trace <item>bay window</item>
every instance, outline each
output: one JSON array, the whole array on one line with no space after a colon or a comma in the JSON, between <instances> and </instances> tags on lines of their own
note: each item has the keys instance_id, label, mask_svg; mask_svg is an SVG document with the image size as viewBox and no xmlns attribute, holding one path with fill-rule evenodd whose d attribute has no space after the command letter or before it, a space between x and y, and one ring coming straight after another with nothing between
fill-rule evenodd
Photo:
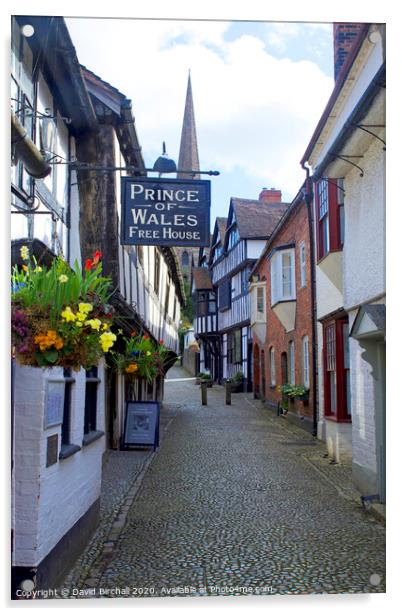
<instances>
[{"instance_id":1,"label":"bay window","mask_svg":"<svg viewBox=\"0 0 402 616\"><path fill-rule=\"evenodd\" d=\"M344 200L343 179L337 179L323 178L315 184L316 211L317 227L317 256L318 260L323 259L328 253L341 250L343 245L344 237Z\"/></svg>"},{"instance_id":2,"label":"bay window","mask_svg":"<svg viewBox=\"0 0 402 616\"><path fill-rule=\"evenodd\" d=\"M291 249L277 250L271 258L271 306L281 301L288 301L296 299L295 284L295 259L294 248Z\"/></svg>"}]
</instances>

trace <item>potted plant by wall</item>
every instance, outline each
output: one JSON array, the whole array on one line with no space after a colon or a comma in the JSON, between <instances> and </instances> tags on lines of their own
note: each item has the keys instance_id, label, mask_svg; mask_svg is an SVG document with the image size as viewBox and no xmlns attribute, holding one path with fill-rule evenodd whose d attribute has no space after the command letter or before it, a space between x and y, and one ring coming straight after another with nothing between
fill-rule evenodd
<instances>
[{"instance_id":1,"label":"potted plant by wall","mask_svg":"<svg viewBox=\"0 0 402 616\"><path fill-rule=\"evenodd\" d=\"M285 409L289 410L289 402L294 402L296 398L297 398L305 403L308 403L309 395L309 389L302 385L283 384L277 388L282 393L282 397L281 406Z\"/></svg>"},{"instance_id":2,"label":"potted plant by wall","mask_svg":"<svg viewBox=\"0 0 402 616\"><path fill-rule=\"evenodd\" d=\"M213 380L210 373L198 373L201 375L200 378L200 384L206 383L208 388L211 388L213 385Z\"/></svg>"},{"instance_id":3,"label":"potted plant by wall","mask_svg":"<svg viewBox=\"0 0 402 616\"><path fill-rule=\"evenodd\" d=\"M240 393L244 391L244 376L242 371L238 371L229 379L226 381L231 383L231 392L234 393Z\"/></svg>"},{"instance_id":4,"label":"potted plant by wall","mask_svg":"<svg viewBox=\"0 0 402 616\"><path fill-rule=\"evenodd\" d=\"M211 376L210 373L199 372L196 376L196 382L194 382L198 385L200 385L202 381L209 381L211 380Z\"/></svg>"},{"instance_id":5,"label":"potted plant by wall","mask_svg":"<svg viewBox=\"0 0 402 616\"><path fill-rule=\"evenodd\" d=\"M160 340L158 344L153 341L148 334L143 334L139 333L134 330L129 338L121 336L124 344L122 352L115 351L111 352L110 356L112 361L118 370L131 380L140 379L145 379L148 383L152 383L159 376L164 375L166 362L170 353L168 348L164 345L164 341Z\"/></svg>"},{"instance_id":6,"label":"potted plant by wall","mask_svg":"<svg viewBox=\"0 0 402 616\"><path fill-rule=\"evenodd\" d=\"M116 336L110 329L113 322L113 309L108 302L111 290L110 279L102 276L101 254L98 250L92 259L87 259L83 274L76 260L73 270L61 256L55 258L50 267L39 266L35 258L30 256L28 248L24 245L21 249L21 257L25 262L21 268L14 266L12 273L12 302L11 319L13 354L20 365L43 368L58 367L71 368L77 371L82 367L88 369L97 364L99 360L114 344Z\"/></svg>"}]
</instances>

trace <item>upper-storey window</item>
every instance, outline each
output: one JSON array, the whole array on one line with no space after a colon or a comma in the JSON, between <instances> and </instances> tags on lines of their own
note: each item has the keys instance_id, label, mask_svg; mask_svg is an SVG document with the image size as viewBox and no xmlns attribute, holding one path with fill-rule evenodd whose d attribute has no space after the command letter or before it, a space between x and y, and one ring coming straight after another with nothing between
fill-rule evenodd
<instances>
[{"instance_id":1,"label":"upper-storey window","mask_svg":"<svg viewBox=\"0 0 402 616\"><path fill-rule=\"evenodd\" d=\"M32 79L32 69L33 63L32 52L23 35L17 22L13 18L12 23L11 68L11 109L18 119L19 123L23 125L27 132L27 136L33 140L34 138L34 85ZM12 168L12 183L30 196L33 190L33 183L32 179L23 166L20 161L16 166Z\"/></svg>"},{"instance_id":2,"label":"upper-storey window","mask_svg":"<svg viewBox=\"0 0 402 616\"><path fill-rule=\"evenodd\" d=\"M228 243L228 248L229 250L238 242L240 238L239 233L237 227L235 227L230 231Z\"/></svg>"},{"instance_id":3,"label":"upper-storey window","mask_svg":"<svg viewBox=\"0 0 402 616\"><path fill-rule=\"evenodd\" d=\"M328 253L342 249L344 238L343 180L339 179L335 179L323 178L316 183L316 192L315 190L316 202L317 232L317 256L319 260L325 257Z\"/></svg>"},{"instance_id":4,"label":"upper-storey window","mask_svg":"<svg viewBox=\"0 0 402 616\"><path fill-rule=\"evenodd\" d=\"M295 281L295 257L294 248L276 251L271 258L271 305L281 301L296 300Z\"/></svg>"}]
</instances>

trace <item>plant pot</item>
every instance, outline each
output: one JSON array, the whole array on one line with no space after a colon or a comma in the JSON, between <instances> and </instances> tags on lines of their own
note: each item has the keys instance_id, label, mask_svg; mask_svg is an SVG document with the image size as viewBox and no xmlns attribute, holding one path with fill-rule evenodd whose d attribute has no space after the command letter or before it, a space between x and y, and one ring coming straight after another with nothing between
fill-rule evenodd
<instances>
[{"instance_id":1,"label":"plant pot","mask_svg":"<svg viewBox=\"0 0 402 616\"><path fill-rule=\"evenodd\" d=\"M234 393L242 393L244 389L244 387L243 382L232 382L231 385L231 392Z\"/></svg>"},{"instance_id":2,"label":"plant pot","mask_svg":"<svg viewBox=\"0 0 402 616\"><path fill-rule=\"evenodd\" d=\"M200 379L200 384L203 385L201 384L206 384L208 388L211 388L213 384L213 382L212 380Z\"/></svg>"}]
</instances>

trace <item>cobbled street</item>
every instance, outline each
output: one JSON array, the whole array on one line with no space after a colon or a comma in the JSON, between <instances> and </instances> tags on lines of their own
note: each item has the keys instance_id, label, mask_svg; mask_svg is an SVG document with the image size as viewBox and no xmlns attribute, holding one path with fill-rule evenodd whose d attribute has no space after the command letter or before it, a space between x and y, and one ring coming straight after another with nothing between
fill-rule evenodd
<instances>
[{"instance_id":1,"label":"cobbled street","mask_svg":"<svg viewBox=\"0 0 402 616\"><path fill-rule=\"evenodd\" d=\"M107 596L107 589L130 589L128 596L178 596L317 593L385 593L385 527L362 508L342 465L331 466L325 457L325 446L305 432L271 413L249 394L232 394L232 406L224 405L224 388L215 386L208 390L208 406L201 406L200 389L193 380L175 380L188 376L179 368L172 368L165 386L165 401L169 422L162 438L160 448L144 472L139 489L132 493L131 504L123 506L124 516L114 528L112 540L106 541L105 533L99 532L88 548L93 556L84 553L64 582L64 587L95 590L97 596ZM120 473L130 472L130 465L121 465Z\"/></svg>"}]
</instances>

